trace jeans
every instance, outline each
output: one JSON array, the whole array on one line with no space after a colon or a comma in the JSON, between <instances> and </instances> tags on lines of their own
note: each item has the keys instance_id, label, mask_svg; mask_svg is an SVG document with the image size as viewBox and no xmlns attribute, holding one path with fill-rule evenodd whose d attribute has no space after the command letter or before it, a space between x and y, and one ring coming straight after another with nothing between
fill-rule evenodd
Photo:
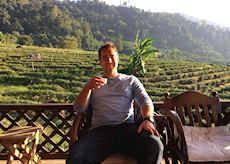
<instances>
[{"instance_id":1,"label":"jeans","mask_svg":"<svg viewBox=\"0 0 230 164\"><path fill-rule=\"evenodd\" d=\"M136 124L132 123L124 123L119 125L112 125L99 127L91 130L83 137L74 143L71 147L70 152L66 161L66 164L99 164L105 159L112 153L121 153L126 154L132 157L137 159L138 164L160 164L162 158L163 152L163 145L159 137L153 136L155 135L151 135L146 131L142 131L141 133L137 133L138 128Z\"/></svg>"}]
</instances>

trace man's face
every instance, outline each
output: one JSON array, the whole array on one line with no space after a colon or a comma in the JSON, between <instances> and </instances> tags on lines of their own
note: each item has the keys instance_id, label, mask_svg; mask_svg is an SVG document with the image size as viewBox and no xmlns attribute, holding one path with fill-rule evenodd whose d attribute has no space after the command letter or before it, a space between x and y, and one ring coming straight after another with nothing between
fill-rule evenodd
<instances>
[{"instance_id":1,"label":"man's face","mask_svg":"<svg viewBox=\"0 0 230 164\"><path fill-rule=\"evenodd\" d=\"M118 53L117 51L112 48L105 48L107 49L103 49L101 52L100 59L100 65L102 66L103 70L110 71L110 70L117 69L119 60Z\"/></svg>"}]
</instances>

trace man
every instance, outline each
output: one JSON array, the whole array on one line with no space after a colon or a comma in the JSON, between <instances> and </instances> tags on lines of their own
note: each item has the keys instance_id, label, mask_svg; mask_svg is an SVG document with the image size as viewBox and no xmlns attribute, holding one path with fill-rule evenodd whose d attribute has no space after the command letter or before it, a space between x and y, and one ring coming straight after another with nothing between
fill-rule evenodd
<instances>
[{"instance_id":1,"label":"man","mask_svg":"<svg viewBox=\"0 0 230 164\"><path fill-rule=\"evenodd\" d=\"M76 98L74 104L74 108L77 112L81 112L85 110L90 102L93 107L93 113L91 127L87 135L79 139L71 148L69 156L67 160L67 164L98 164L100 163L113 152L119 152L127 154L137 159L138 163L149 164L160 163L163 152L163 146L160 140L159 135L154 125L153 112L153 104L151 100L140 81L135 76L122 74L118 73L118 66L119 58L117 48L111 43L107 43L99 49L99 61L104 73L102 77L96 76L91 78L85 85L80 93ZM133 101L135 101L140 107L143 120L139 125L134 122L134 116Z\"/></svg>"}]
</instances>

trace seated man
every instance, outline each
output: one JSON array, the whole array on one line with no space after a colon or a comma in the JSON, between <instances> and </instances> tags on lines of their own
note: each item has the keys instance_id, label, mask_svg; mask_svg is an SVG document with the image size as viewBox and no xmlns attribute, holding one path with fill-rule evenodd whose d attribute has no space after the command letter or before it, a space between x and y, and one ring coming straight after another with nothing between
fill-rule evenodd
<instances>
[{"instance_id":1,"label":"seated man","mask_svg":"<svg viewBox=\"0 0 230 164\"><path fill-rule=\"evenodd\" d=\"M81 138L72 146L66 162L68 164L99 164L112 153L117 152L129 155L137 159L138 163L149 164L160 163L163 153L163 145L160 140L158 131L156 130L153 117L153 104L142 84L135 76L118 73L118 66L119 58L117 48L111 43L107 43L99 49L99 61L104 73L102 77L96 76L89 79L78 96L76 98L74 104L74 108L78 113L85 110L90 101L93 107L93 113L91 127L87 135ZM133 103L134 99L140 107L143 120L139 125L134 122L134 112Z\"/></svg>"}]
</instances>

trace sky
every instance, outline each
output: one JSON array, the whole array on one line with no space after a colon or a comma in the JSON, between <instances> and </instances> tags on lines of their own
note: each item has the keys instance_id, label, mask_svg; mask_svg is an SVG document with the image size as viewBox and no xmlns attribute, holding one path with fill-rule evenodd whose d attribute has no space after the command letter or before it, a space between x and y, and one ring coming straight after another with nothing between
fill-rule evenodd
<instances>
[{"instance_id":1,"label":"sky","mask_svg":"<svg viewBox=\"0 0 230 164\"><path fill-rule=\"evenodd\" d=\"M230 27L230 0L100 0L106 2L106 4L120 5L123 2L128 2L129 7L131 5L148 11L155 12L159 12L178 13L185 14L189 16L190 16L215 23L221 26L228 27Z\"/></svg>"}]
</instances>

